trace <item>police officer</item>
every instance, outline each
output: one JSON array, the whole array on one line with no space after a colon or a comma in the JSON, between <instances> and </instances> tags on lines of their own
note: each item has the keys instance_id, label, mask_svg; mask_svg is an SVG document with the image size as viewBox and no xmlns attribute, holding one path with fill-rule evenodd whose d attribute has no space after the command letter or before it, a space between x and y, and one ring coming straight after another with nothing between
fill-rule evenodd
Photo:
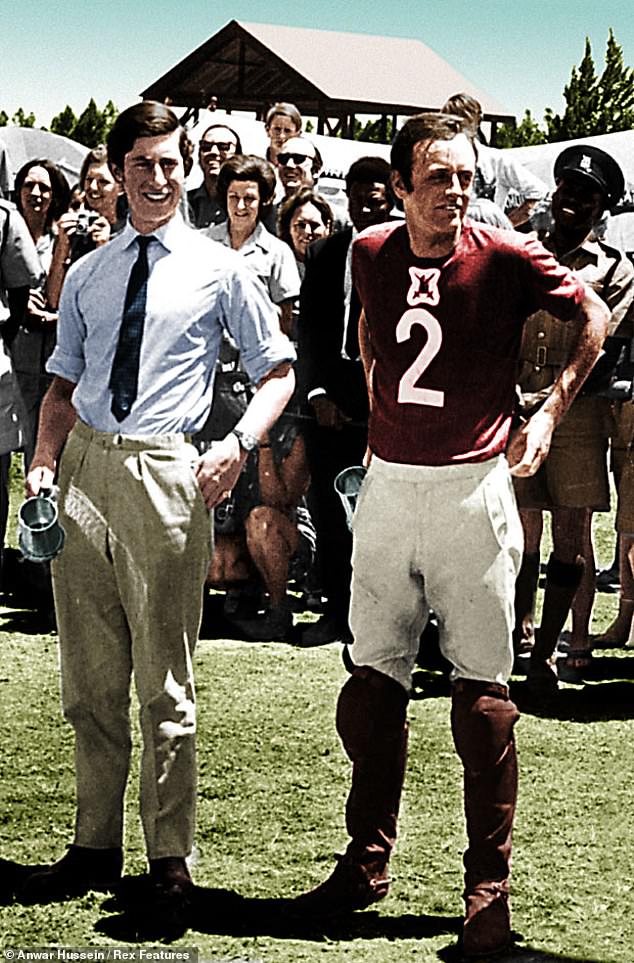
<instances>
[{"instance_id":1,"label":"police officer","mask_svg":"<svg viewBox=\"0 0 634 963\"><path fill-rule=\"evenodd\" d=\"M594 591L595 569L591 538L591 512L610 508L606 453L610 426L610 402L597 394L616 359L624 330L623 324L634 295L634 270L625 255L594 238L593 229L606 210L617 204L624 190L624 177L618 163L603 150L586 144L566 148L555 161L554 175L557 186L552 198L553 229L541 239L561 263L575 270L611 309L611 320L604 353L585 386L554 433L550 453L535 477L514 479L525 535L525 554L517 585L515 651L532 650L527 682L534 695L546 696L555 692L558 684L554 652L573 600L577 594L569 659L572 667L587 656L587 633ZM528 415L544 402L567 360L575 337L575 326L564 324L542 309L529 318L524 330L518 378L524 413ZM533 637L532 614L539 570L539 550L544 509L552 514L553 551L548 562L541 625Z\"/></svg>"}]
</instances>

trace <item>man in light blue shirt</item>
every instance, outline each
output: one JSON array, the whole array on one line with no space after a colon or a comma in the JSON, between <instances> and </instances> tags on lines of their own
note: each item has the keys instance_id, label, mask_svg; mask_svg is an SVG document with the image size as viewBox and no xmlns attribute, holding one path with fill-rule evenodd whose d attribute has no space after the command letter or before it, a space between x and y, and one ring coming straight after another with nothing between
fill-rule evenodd
<instances>
[{"instance_id":1,"label":"man in light blue shirt","mask_svg":"<svg viewBox=\"0 0 634 963\"><path fill-rule=\"evenodd\" d=\"M177 208L191 160L191 146L175 115L165 105L145 101L121 113L108 139L109 164L129 198L130 222L119 236L79 261L67 274L60 305L58 344L47 366L55 378L43 404L37 447L26 483L30 496L52 485L59 464L60 518L67 535L64 550L52 566L59 633L64 713L75 729L77 809L74 841L63 858L27 878L20 895L24 902L45 902L113 886L121 876L124 796L130 756L129 693L132 676L140 702L143 749L141 773L141 814L148 856L154 917L180 920L193 888L186 861L193 844L195 792L195 713L192 659L202 612L202 589L211 554L210 510L232 491L247 455L281 413L293 390L293 347L279 329L277 315L261 285L238 256L184 225ZM223 329L233 336L257 392L234 430L199 458L186 436L202 427L211 404L214 368Z\"/></svg>"}]
</instances>

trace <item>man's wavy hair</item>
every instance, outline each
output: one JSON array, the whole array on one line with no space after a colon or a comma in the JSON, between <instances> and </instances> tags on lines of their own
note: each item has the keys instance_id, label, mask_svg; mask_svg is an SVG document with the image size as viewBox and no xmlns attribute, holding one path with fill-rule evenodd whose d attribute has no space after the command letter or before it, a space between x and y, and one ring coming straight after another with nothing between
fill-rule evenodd
<instances>
[{"instance_id":1,"label":"man's wavy hair","mask_svg":"<svg viewBox=\"0 0 634 963\"><path fill-rule=\"evenodd\" d=\"M131 150L137 138L163 136L180 129L179 145L186 177L192 168L193 156L193 146L184 128L182 128L176 114L167 106L159 102L146 100L131 106L119 114L107 138L108 162L111 167L123 169L125 156Z\"/></svg>"},{"instance_id":2,"label":"man's wavy hair","mask_svg":"<svg viewBox=\"0 0 634 963\"><path fill-rule=\"evenodd\" d=\"M470 129L466 126L463 118L448 114L427 112L415 115L408 119L394 139L391 150L391 168L400 175L407 191L411 192L413 188L412 179L413 150L417 143L424 141L451 140L459 134L464 133L472 144L473 135Z\"/></svg>"}]
</instances>

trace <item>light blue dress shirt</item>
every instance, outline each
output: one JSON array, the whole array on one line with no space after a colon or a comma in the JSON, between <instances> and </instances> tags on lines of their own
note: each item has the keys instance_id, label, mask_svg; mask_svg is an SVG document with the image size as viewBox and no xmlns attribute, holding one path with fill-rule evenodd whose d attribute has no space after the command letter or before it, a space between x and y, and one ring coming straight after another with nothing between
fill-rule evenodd
<instances>
[{"instance_id":1,"label":"light blue dress shirt","mask_svg":"<svg viewBox=\"0 0 634 963\"><path fill-rule=\"evenodd\" d=\"M148 250L149 274L145 323L140 362L138 395L130 415L118 423L111 412L110 373L119 335L128 278L138 252L135 229L130 224L104 246L80 259L67 273L60 302L57 345L48 362L46 370L77 385L71 400L81 420L96 430L114 433L149 435L179 432L194 433L202 428L211 406L215 364L223 331L227 331L239 347L244 368L255 385L279 363L296 360L294 349L279 327L277 312L263 287L239 255L187 226L178 212L168 223L156 231Z\"/></svg>"}]
</instances>

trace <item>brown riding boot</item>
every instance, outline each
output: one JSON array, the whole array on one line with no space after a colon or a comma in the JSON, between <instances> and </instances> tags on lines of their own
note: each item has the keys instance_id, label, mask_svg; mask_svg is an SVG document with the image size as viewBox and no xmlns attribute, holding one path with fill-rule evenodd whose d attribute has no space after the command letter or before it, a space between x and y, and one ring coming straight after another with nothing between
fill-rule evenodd
<instances>
[{"instance_id":1,"label":"brown riding boot","mask_svg":"<svg viewBox=\"0 0 634 963\"><path fill-rule=\"evenodd\" d=\"M534 645L534 616L535 600L539 578L540 558L539 554L524 554L515 587L515 625L513 633L513 645L515 657L531 652Z\"/></svg>"},{"instance_id":2,"label":"brown riding boot","mask_svg":"<svg viewBox=\"0 0 634 963\"><path fill-rule=\"evenodd\" d=\"M541 623L535 634L535 644L532 652L527 678L527 686L532 695L544 697L556 694L558 687L558 675L554 656L560 634L565 624L570 608L584 571L585 563L581 558L574 563L562 563L551 554L547 567L546 582Z\"/></svg>"},{"instance_id":3,"label":"brown riding boot","mask_svg":"<svg viewBox=\"0 0 634 963\"><path fill-rule=\"evenodd\" d=\"M366 907L386 896L389 888L388 862L396 837L398 812L407 757L407 729L406 712L408 695L401 685L386 675L368 667L356 667L341 691L337 709L337 728L345 749L353 764L352 783L346 806L346 825L351 841L331 876L314 889L293 900L293 909L305 916L324 917L346 914Z\"/></svg>"},{"instance_id":4,"label":"brown riding boot","mask_svg":"<svg viewBox=\"0 0 634 963\"><path fill-rule=\"evenodd\" d=\"M487 682L459 679L453 684L451 722L455 746L464 768L464 799L468 847L464 855L465 877L465 915L462 938L462 952L467 957L490 955L507 950L512 941L510 924L509 887L512 830L517 796L517 765L513 729L519 713L509 696L507 687Z\"/></svg>"}]
</instances>

